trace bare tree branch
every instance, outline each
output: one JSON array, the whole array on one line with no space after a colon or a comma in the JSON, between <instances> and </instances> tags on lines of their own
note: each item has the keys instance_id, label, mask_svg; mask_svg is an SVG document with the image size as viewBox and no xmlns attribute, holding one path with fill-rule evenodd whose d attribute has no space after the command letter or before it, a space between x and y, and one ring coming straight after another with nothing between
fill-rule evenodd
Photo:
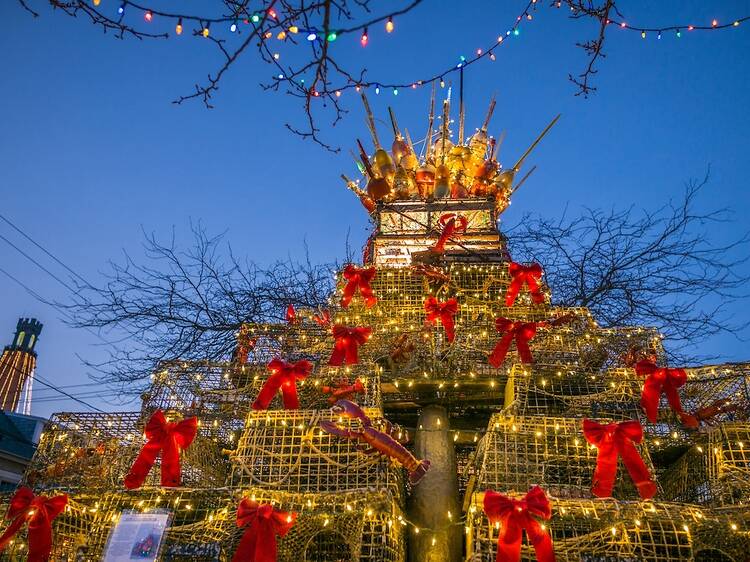
<instances>
[{"instance_id":1,"label":"bare tree branch","mask_svg":"<svg viewBox=\"0 0 750 562\"><path fill-rule=\"evenodd\" d=\"M691 349L711 336L722 333L737 336L748 327L748 322L737 322L733 312L748 296L747 287L750 280L747 270L750 233L725 244L716 243L712 228L731 219L730 209L698 211L697 197L708 184L708 172L703 180L688 182L682 201L669 203L654 211L640 211L633 209L604 211L588 209L581 216L571 219L564 216L558 221L528 215L507 233L514 259L542 263L555 303L561 306L582 306L590 308L595 318L606 327L626 325L647 325L655 327L668 339L672 356L684 359L695 358Z\"/></svg>"}]
</instances>

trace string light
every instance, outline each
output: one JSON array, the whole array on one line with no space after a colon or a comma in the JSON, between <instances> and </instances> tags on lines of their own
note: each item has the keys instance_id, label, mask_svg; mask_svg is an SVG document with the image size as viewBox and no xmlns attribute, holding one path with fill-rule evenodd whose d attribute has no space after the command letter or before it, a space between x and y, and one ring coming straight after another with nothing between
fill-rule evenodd
<instances>
[{"instance_id":1,"label":"string light","mask_svg":"<svg viewBox=\"0 0 750 562\"><path fill-rule=\"evenodd\" d=\"M124 2L119 6L118 10L118 14L122 15L124 13L125 9L125 4Z\"/></svg>"},{"instance_id":2,"label":"string light","mask_svg":"<svg viewBox=\"0 0 750 562\"><path fill-rule=\"evenodd\" d=\"M313 32L311 32L307 35L306 39L311 42L316 40L317 38L317 34Z\"/></svg>"},{"instance_id":3,"label":"string light","mask_svg":"<svg viewBox=\"0 0 750 562\"><path fill-rule=\"evenodd\" d=\"M210 28L209 30L210 23L206 23L206 24L203 29L202 32L203 37L205 38L209 37L210 33Z\"/></svg>"},{"instance_id":4,"label":"string light","mask_svg":"<svg viewBox=\"0 0 750 562\"><path fill-rule=\"evenodd\" d=\"M326 38L328 42L334 42L337 38L338 36L336 32L334 31L333 31L329 33Z\"/></svg>"},{"instance_id":5,"label":"string light","mask_svg":"<svg viewBox=\"0 0 750 562\"><path fill-rule=\"evenodd\" d=\"M232 23L232 25L230 27L230 32L234 33L235 32L237 31L237 25L236 23Z\"/></svg>"},{"instance_id":6,"label":"string light","mask_svg":"<svg viewBox=\"0 0 750 562\"><path fill-rule=\"evenodd\" d=\"M368 37L368 31L367 27L365 27L361 36L360 41L362 47L366 47L368 43L369 38Z\"/></svg>"},{"instance_id":7,"label":"string light","mask_svg":"<svg viewBox=\"0 0 750 562\"><path fill-rule=\"evenodd\" d=\"M100 5L101 0L93 0L93 4L95 7Z\"/></svg>"},{"instance_id":8,"label":"string light","mask_svg":"<svg viewBox=\"0 0 750 562\"><path fill-rule=\"evenodd\" d=\"M385 27L387 33L392 33L394 30L394 23L392 17L393 16L389 16Z\"/></svg>"},{"instance_id":9,"label":"string light","mask_svg":"<svg viewBox=\"0 0 750 562\"><path fill-rule=\"evenodd\" d=\"M144 20L147 22L151 22L153 18L153 13L149 10L147 10L144 14Z\"/></svg>"},{"instance_id":10,"label":"string light","mask_svg":"<svg viewBox=\"0 0 750 562\"><path fill-rule=\"evenodd\" d=\"M177 23L175 29L175 31L177 35L181 35L183 31L182 18L180 18Z\"/></svg>"}]
</instances>

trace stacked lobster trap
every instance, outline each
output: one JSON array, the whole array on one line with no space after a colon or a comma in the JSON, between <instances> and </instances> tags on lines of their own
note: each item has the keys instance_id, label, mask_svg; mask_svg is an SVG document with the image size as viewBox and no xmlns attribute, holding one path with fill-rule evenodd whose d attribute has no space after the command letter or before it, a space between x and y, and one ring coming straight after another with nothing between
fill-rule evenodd
<instances>
[{"instance_id":1,"label":"stacked lobster trap","mask_svg":"<svg viewBox=\"0 0 750 562\"><path fill-rule=\"evenodd\" d=\"M748 513L713 511L694 506L656 502L632 502L609 499L555 499L552 503L552 517L543 524L552 538L556 560L562 562L626 560L656 562L701 561L744 562L750 549L750 533L741 529L747 522ZM473 495L467 522L467 561L494 561L497 546L498 528L482 511L483 493ZM521 560L530 562L536 559L533 547L523 544Z\"/></svg>"},{"instance_id":2,"label":"stacked lobster trap","mask_svg":"<svg viewBox=\"0 0 750 562\"><path fill-rule=\"evenodd\" d=\"M475 457L475 490L488 490L525 492L535 485L539 485L551 496L561 498L592 498L591 484L598 453L597 448L589 444L583 436L581 419L545 416L524 417L495 414L491 419L486 433L479 443ZM618 466L619 477L613 492L614 497L625 499L638 498L638 491L627 476L625 466ZM653 472L647 449L640 445L637 450L646 464Z\"/></svg>"},{"instance_id":3,"label":"stacked lobster trap","mask_svg":"<svg viewBox=\"0 0 750 562\"><path fill-rule=\"evenodd\" d=\"M53 522L53 547L50 559L56 562L96 562L102 559L111 531L124 513L170 512L169 524L164 534L159 559L177 562L229 562L233 552L232 546L240 537L234 521L235 502L226 489L146 488L132 491L81 491L70 498L65 509ZM24 552L27 548L25 531L16 535L14 542L0 559L5 560L24 560Z\"/></svg>"},{"instance_id":4,"label":"stacked lobster trap","mask_svg":"<svg viewBox=\"0 0 750 562\"><path fill-rule=\"evenodd\" d=\"M25 477L26 484L37 489L48 489L72 491L117 489L122 487L124 478L145 442L143 432L148 419L147 415L141 412L121 412L117 413L60 413L53 416L43 434ZM213 425L205 423L199 424L197 434L191 446L184 450L181 459L182 485L194 488L219 488L225 485L228 474L228 462L215 435ZM159 487L159 459L143 485L150 487ZM181 419L180 415L168 411L167 419Z\"/></svg>"}]
</instances>

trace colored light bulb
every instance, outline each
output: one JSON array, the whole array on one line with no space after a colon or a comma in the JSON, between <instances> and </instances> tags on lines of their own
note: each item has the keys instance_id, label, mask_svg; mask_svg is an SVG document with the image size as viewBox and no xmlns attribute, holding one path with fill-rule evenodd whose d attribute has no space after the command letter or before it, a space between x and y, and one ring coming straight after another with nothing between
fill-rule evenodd
<instances>
[{"instance_id":1,"label":"colored light bulb","mask_svg":"<svg viewBox=\"0 0 750 562\"><path fill-rule=\"evenodd\" d=\"M175 31L177 35L181 35L183 31L182 19L180 18L178 21L177 25L176 23Z\"/></svg>"},{"instance_id":2,"label":"colored light bulb","mask_svg":"<svg viewBox=\"0 0 750 562\"><path fill-rule=\"evenodd\" d=\"M369 39L368 36L367 32L367 28L365 28L360 39L360 42L363 48L367 45Z\"/></svg>"},{"instance_id":3,"label":"colored light bulb","mask_svg":"<svg viewBox=\"0 0 750 562\"><path fill-rule=\"evenodd\" d=\"M394 25L392 17L389 17L386 23L386 31L389 33L393 32L394 28Z\"/></svg>"},{"instance_id":4,"label":"colored light bulb","mask_svg":"<svg viewBox=\"0 0 750 562\"><path fill-rule=\"evenodd\" d=\"M334 42L337 38L337 33L335 32L330 32L327 36L327 41L330 42Z\"/></svg>"},{"instance_id":5,"label":"colored light bulb","mask_svg":"<svg viewBox=\"0 0 750 562\"><path fill-rule=\"evenodd\" d=\"M150 22L152 21L153 17L153 13L149 10L148 10L144 13L144 17L145 21Z\"/></svg>"}]
</instances>

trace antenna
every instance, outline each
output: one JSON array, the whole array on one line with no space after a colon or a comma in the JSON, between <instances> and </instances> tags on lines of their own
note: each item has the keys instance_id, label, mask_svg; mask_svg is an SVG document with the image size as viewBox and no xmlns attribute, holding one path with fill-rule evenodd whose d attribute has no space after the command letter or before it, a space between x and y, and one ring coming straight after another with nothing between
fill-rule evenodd
<instances>
[{"instance_id":1,"label":"antenna","mask_svg":"<svg viewBox=\"0 0 750 562\"><path fill-rule=\"evenodd\" d=\"M388 109L394 135L396 138L401 139L402 137L401 133L399 130L393 110L389 105Z\"/></svg>"},{"instance_id":2,"label":"antenna","mask_svg":"<svg viewBox=\"0 0 750 562\"><path fill-rule=\"evenodd\" d=\"M511 170L514 172L518 171L523 162L542 139L549 131L555 124L561 116L559 113L547 126L532 144L519 159L516 163Z\"/></svg>"},{"instance_id":3,"label":"antenna","mask_svg":"<svg viewBox=\"0 0 750 562\"><path fill-rule=\"evenodd\" d=\"M433 82L431 95L430 106L428 121L428 128L426 141L425 148L425 159L430 159L430 152L432 144L432 129L434 122L434 111L436 88L435 83Z\"/></svg>"},{"instance_id":4,"label":"antenna","mask_svg":"<svg viewBox=\"0 0 750 562\"><path fill-rule=\"evenodd\" d=\"M513 188L510 195L513 195L529 177L536 169L537 167L536 165L531 168L517 184Z\"/></svg>"},{"instance_id":5,"label":"antenna","mask_svg":"<svg viewBox=\"0 0 750 562\"><path fill-rule=\"evenodd\" d=\"M494 94L491 98L487 114L482 126L482 130L487 132L488 127L496 105L496 102Z\"/></svg>"},{"instance_id":6,"label":"antenna","mask_svg":"<svg viewBox=\"0 0 750 562\"><path fill-rule=\"evenodd\" d=\"M367 98L365 94L363 88L361 95L363 103L366 113L367 120L367 124L371 134L373 141L377 150L381 148L381 146L376 132L374 117Z\"/></svg>"}]
</instances>

